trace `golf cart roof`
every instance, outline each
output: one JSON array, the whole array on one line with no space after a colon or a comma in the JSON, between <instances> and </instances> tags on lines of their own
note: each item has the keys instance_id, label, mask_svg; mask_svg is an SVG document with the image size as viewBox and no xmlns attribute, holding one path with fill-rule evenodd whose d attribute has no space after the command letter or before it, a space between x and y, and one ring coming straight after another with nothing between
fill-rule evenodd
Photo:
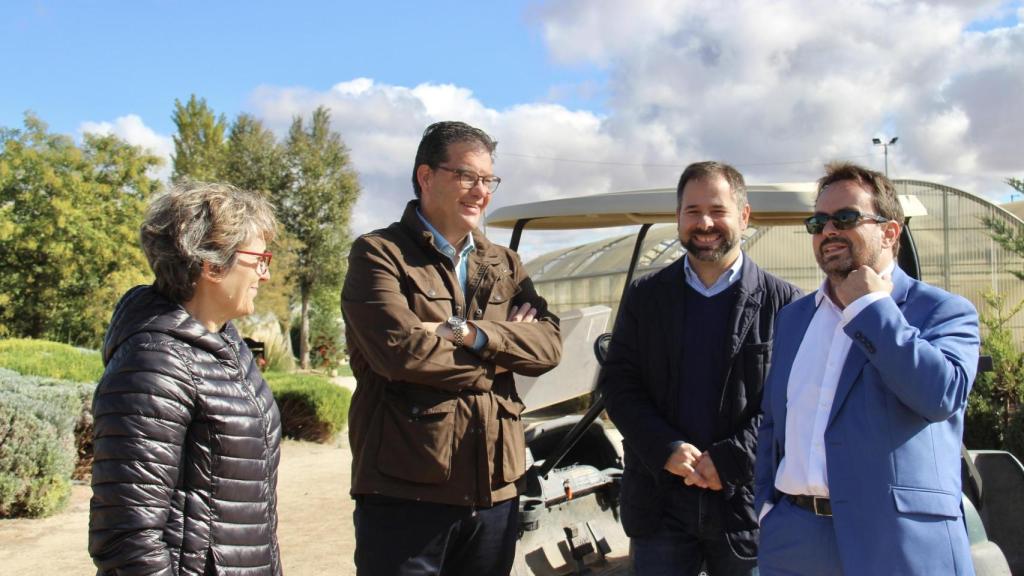
<instances>
[{"instance_id":1,"label":"golf cart roof","mask_svg":"<svg viewBox=\"0 0 1024 576\"><path fill-rule=\"evenodd\" d=\"M676 192L673 187L599 194L550 200L505 206L495 210L487 219L488 227L513 228L518 220L530 220L528 228L537 230L581 229L676 222ZM816 194L816 183L802 183L753 185L747 188L748 200L751 206L751 225L766 224L797 224L813 213ZM899 195L906 218L926 215L926 209L919 199L911 195Z\"/></svg>"}]
</instances>

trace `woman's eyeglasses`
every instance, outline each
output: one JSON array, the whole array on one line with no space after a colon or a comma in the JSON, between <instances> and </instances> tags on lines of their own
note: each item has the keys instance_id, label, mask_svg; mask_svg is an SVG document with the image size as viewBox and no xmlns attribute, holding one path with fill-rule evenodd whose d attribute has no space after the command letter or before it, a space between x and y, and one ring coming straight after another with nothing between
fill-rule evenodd
<instances>
[{"instance_id":1,"label":"woman's eyeglasses","mask_svg":"<svg viewBox=\"0 0 1024 576\"><path fill-rule=\"evenodd\" d=\"M259 258L256 264L256 271L258 275L262 276L268 273L269 269L269 266L273 256L271 252L256 252L240 250L236 250L236 253L249 255L258 256Z\"/></svg>"}]
</instances>

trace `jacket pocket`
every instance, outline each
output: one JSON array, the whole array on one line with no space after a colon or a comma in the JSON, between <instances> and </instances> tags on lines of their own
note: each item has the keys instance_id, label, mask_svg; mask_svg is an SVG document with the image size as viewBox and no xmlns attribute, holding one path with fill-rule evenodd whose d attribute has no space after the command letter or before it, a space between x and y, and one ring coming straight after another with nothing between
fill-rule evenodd
<instances>
[{"instance_id":1,"label":"jacket pocket","mask_svg":"<svg viewBox=\"0 0 1024 576\"><path fill-rule=\"evenodd\" d=\"M502 453L502 465L501 478L509 484L516 481L525 474L526 450L524 431L521 416L525 406L520 400L494 395L498 408L498 415L500 430L500 441Z\"/></svg>"},{"instance_id":2,"label":"jacket pocket","mask_svg":"<svg viewBox=\"0 0 1024 576\"><path fill-rule=\"evenodd\" d=\"M522 291L522 288L512 280L511 276L504 276L494 283L488 298L488 303L492 305L499 305L509 301Z\"/></svg>"},{"instance_id":3,"label":"jacket pocket","mask_svg":"<svg viewBox=\"0 0 1024 576\"><path fill-rule=\"evenodd\" d=\"M453 312L453 297L447 285L435 270L428 268L416 268L408 270L408 275L410 287L408 296L410 307L419 316L425 320L429 321L431 316L443 319L447 319Z\"/></svg>"},{"instance_id":4,"label":"jacket pocket","mask_svg":"<svg viewBox=\"0 0 1024 576\"><path fill-rule=\"evenodd\" d=\"M952 518L959 518L961 513L961 499L958 495L943 491L920 488L893 486L891 488L897 512L908 514L922 514Z\"/></svg>"},{"instance_id":5,"label":"jacket pocket","mask_svg":"<svg viewBox=\"0 0 1024 576\"><path fill-rule=\"evenodd\" d=\"M406 390L399 392L389 389L384 396L381 423L381 442L376 461L378 470L383 474L411 482L426 484L437 484L449 479L452 457L457 399L448 395L426 390Z\"/></svg>"}]
</instances>

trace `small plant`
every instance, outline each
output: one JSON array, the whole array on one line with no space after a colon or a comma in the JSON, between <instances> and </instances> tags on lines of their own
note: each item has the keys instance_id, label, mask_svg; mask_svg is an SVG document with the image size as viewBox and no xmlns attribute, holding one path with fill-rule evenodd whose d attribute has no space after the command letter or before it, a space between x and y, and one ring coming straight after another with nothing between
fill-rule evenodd
<instances>
[{"instance_id":1,"label":"small plant","mask_svg":"<svg viewBox=\"0 0 1024 576\"><path fill-rule=\"evenodd\" d=\"M102 360L98 352L49 341L28 339L0 339L0 367L7 368L24 375L39 376L79 382L97 382L103 373Z\"/></svg>"},{"instance_id":2,"label":"small plant","mask_svg":"<svg viewBox=\"0 0 1024 576\"><path fill-rule=\"evenodd\" d=\"M81 425L83 398L91 395L92 385L23 375L0 369L0 517L40 517L54 513L63 507L70 493L70 482L77 459L75 430Z\"/></svg>"},{"instance_id":3,"label":"small plant","mask_svg":"<svg viewBox=\"0 0 1024 576\"><path fill-rule=\"evenodd\" d=\"M350 391L333 383L327 377L313 374L304 374L269 372L264 375L270 385L281 414L283 433L287 437L318 442L329 442L342 431L347 423L348 410L351 397Z\"/></svg>"},{"instance_id":4,"label":"small plant","mask_svg":"<svg viewBox=\"0 0 1024 576\"><path fill-rule=\"evenodd\" d=\"M990 292L985 295L986 308L979 316L984 329L981 352L991 357L993 362L993 371L978 375L969 399L965 431L965 444L974 449L1007 449L1013 451L1018 458L1024 457L1024 430L1014 429L1024 424L1024 418L1019 416L1021 403L1024 398L1024 355L1017 348L1008 322L1024 308L1024 301L1007 310L1004 296Z\"/></svg>"}]
</instances>

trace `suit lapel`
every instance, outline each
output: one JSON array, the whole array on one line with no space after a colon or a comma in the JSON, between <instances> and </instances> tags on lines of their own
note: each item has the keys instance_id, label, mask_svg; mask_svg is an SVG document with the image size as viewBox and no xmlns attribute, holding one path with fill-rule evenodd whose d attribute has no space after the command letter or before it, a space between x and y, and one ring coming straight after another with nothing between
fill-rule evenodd
<instances>
[{"instance_id":1,"label":"suit lapel","mask_svg":"<svg viewBox=\"0 0 1024 576\"><path fill-rule=\"evenodd\" d=\"M867 357L855 341L851 346L838 382L827 426L831 425L868 361ZM892 274L893 286L891 296L901 309L906 300L910 285L910 279L898 266Z\"/></svg>"},{"instance_id":2,"label":"suit lapel","mask_svg":"<svg viewBox=\"0 0 1024 576\"><path fill-rule=\"evenodd\" d=\"M867 362L867 358L857 345L852 344L843 367L837 386L826 428L831 425L842 405L845 401L856 380L857 380Z\"/></svg>"}]
</instances>

